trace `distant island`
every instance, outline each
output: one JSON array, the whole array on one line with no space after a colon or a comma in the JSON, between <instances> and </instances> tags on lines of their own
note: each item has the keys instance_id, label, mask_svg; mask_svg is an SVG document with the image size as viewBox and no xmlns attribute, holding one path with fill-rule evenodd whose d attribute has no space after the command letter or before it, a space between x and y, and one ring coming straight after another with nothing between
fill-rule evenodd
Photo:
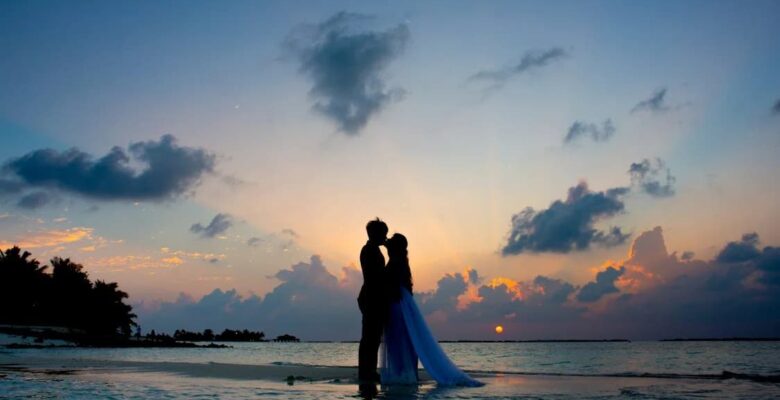
<instances>
[{"instance_id":1,"label":"distant island","mask_svg":"<svg viewBox=\"0 0 780 400\"><path fill-rule=\"evenodd\" d=\"M173 335L152 331L143 336L131 306L125 302L129 295L118 288L117 283L99 280L91 281L83 266L73 262L68 258L53 257L48 265L43 265L29 253L15 246L4 251L0 249L0 333L33 338L36 344L14 345L18 347L45 347L42 343L46 340L60 340L80 346L97 347L228 347L220 344L198 345L192 342L204 341L231 342L265 342L265 332L226 329L216 335L210 328L200 333L177 329ZM272 340L282 342L299 342L299 338L285 333Z\"/></svg>"},{"instance_id":2,"label":"distant island","mask_svg":"<svg viewBox=\"0 0 780 400\"><path fill-rule=\"evenodd\" d=\"M221 333L216 334L210 329L206 329L202 332L192 332L181 329L177 329L173 335L173 339L181 341L209 341L232 342L260 342L265 341L265 332L254 332L246 329L242 330L234 330L226 329Z\"/></svg>"},{"instance_id":3,"label":"distant island","mask_svg":"<svg viewBox=\"0 0 780 400\"><path fill-rule=\"evenodd\" d=\"M246 329L242 330L234 330L226 329L221 333L216 334L210 329L206 329L202 332L192 332L184 330L176 330L173 335L173 339L181 341L206 341L229 342L266 342L265 336L265 332L258 332L250 331ZM271 341L277 342L300 342L300 339L292 335L286 334L282 334ZM154 335L154 330L150 334Z\"/></svg>"}]
</instances>

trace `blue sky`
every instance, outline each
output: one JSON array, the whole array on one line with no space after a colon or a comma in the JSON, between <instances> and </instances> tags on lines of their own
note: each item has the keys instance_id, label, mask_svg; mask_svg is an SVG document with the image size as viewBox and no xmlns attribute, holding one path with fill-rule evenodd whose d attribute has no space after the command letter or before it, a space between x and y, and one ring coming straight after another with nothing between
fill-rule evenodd
<instances>
[{"instance_id":1,"label":"blue sky","mask_svg":"<svg viewBox=\"0 0 780 400\"><path fill-rule=\"evenodd\" d=\"M770 1L568 2L90 2L8 2L0 4L0 159L4 166L1 177L23 189L0 192L0 244L27 243L38 258L65 255L84 263L92 276L117 281L148 313L185 293L194 301L216 289L261 298L283 284L274 274L317 255L329 272L344 280L356 266L365 221L378 215L410 238L413 270L419 291L435 291L441 278L473 267L487 286L498 277L523 285L542 275L582 287L611 265L628 259L635 238L661 225L668 253L692 251L701 262L713 262L725 245L752 231L760 234L761 246L780 244L779 169L780 115L772 109L780 97L779 3ZM141 198L138 193L95 197L109 182L95 171L65 178L57 168L70 147L97 160L117 145L129 160L122 165L139 174L147 165L131 144L159 145L168 133L176 139L171 151L204 151L215 163L177 175L166 164L149 181L179 184L165 195ZM598 212L566 193L585 181L594 200L600 193L616 201L614 212ZM56 151L48 163L23 165L56 178L37 182L14 161L47 147ZM621 295L651 293L625 280L590 309L608 309ZM218 213L230 216L229 227L210 238L190 231L192 224L207 225ZM365 109L365 124L345 131L345 119L322 107L344 105L351 111ZM652 161L651 174L631 179L630 165ZM645 183L669 184L668 196L655 196L642 189ZM524 251L501 255L514 232ZM480 289L475 283L470 294L460 294L461 313ZM563 140L576 125L584 132L569 144ZM534 209L527 222L512 219L528 206ZM665 89L655 106L636 107ZM611 196L608 189L628 188L625 194ZM541 215L563 223L544 225ZM625 238L608 234L618 226ZM568 300L572 306L578 301L575 289ZM519 328L506 334L531 335ZM611 132L595 141L593 133ZM440 321L440 330L455 329Z\"/></svg>"}]
</instances>

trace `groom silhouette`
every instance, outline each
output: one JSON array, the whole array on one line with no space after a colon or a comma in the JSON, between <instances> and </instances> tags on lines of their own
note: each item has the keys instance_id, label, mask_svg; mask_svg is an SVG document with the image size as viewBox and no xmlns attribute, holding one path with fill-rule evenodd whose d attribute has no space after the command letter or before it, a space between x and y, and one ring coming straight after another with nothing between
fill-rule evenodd
<instances>
[{"instance_id":1,"label":"groom silhouette","mask_svg":"<svg viewBox=\"0 0 780 400\"><path fill-rule=\"evenodd\" d=\"M387 303L383 288L384 288L383 278L385 266L385 259L379 248L387 240L388 226L378 218L368 222L366 226L368 241L362 248L360 255L360 261L364 282L358 297L358 303L362 316L362 329L359 350L359 362L358 373L359 379L364 380L379 381L379 376L376 371L378 351L387 310Z\"/></svg>"}]
</instances>

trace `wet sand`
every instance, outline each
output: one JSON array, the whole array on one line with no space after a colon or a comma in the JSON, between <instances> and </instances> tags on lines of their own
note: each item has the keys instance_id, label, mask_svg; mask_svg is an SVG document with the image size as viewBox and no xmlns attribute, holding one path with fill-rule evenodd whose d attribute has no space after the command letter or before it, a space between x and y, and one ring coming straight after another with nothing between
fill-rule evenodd
<instances>
[{"instance_id":1,"label":"wet sand","mask_svg":"<svg viewBox=\"0 0 780 400\"><path fill-rule=\"evenodd\" d=\"M351 398L363 396L366 388L358 386L356 367L316 366L281 364L256 365L221 363L160 362L25 357L10 357L0 353L0 380L4 374L33 376L43 382L69 379L93 384L97 394L108 383L115 387L123 387L123 393L132 393L136 390L168 393L175 398L206 394L229 398L251 398L261 393L284 398ZM577 398L602 399L659 395L686 398L693 393L696 399L702 394L715 394L715 398L722 398L724 383L714 379L667 379L654 377L577 376L501 373L476 373L471 376L487 384L480 388L439 388L422 370L420 385L408 387L385 387L369 384L367 397L408 398L478 398L496 397ZM778 394L777 386L768 386L736 381L727 383L732 394L757 398Z\"/></svg>"}]
</instances>

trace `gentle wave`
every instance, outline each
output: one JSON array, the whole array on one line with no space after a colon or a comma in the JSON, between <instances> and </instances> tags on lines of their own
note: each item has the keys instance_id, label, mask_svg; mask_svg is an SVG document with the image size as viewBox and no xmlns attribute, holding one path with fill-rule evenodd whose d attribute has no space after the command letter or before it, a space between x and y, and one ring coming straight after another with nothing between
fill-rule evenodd
<instances>
[{"instance_id":1,"label":"gentle wave","mask_svg":"<svg viewBox=\"0 0 780 400\"><path fill-rule=\"evenodd\" d=\"M771 375L749 374L737 373L729 371L724 371L719 374L684 374L662 373L649 373L633 372L611 373L594 374L572 373L540 372L497 371L493 370L489 371L470 370L465 371L472 374L511 375L544 376L579 377L601 377L624 378L645 378L668 379L688 379L721 380L730 379L747 380L757 382L776 383L780 383L780 375Z\"/></svg>"},{"instance_id":2,"label":"gentle wave","mask_svg":"<svg viewBox=\"0 0 780 400\"><path fill-rule=\"evenodd\" d=\"M631 378L679 379L722 380L730 379L745 380L756 382L771 383L780 383L780 374L774 375L748 374L727 371L723 371L719 374L684 374L668 373L634 372L602 373L597 374L550 372L507 371L495 370L474 370L470 369L464 371L470 374L479 375L508 375L533 376L587 377ZM270 363L271 365L316 368L345 368L344 366L322 365L276 361Z\"/></svg>"}]
</instances>

